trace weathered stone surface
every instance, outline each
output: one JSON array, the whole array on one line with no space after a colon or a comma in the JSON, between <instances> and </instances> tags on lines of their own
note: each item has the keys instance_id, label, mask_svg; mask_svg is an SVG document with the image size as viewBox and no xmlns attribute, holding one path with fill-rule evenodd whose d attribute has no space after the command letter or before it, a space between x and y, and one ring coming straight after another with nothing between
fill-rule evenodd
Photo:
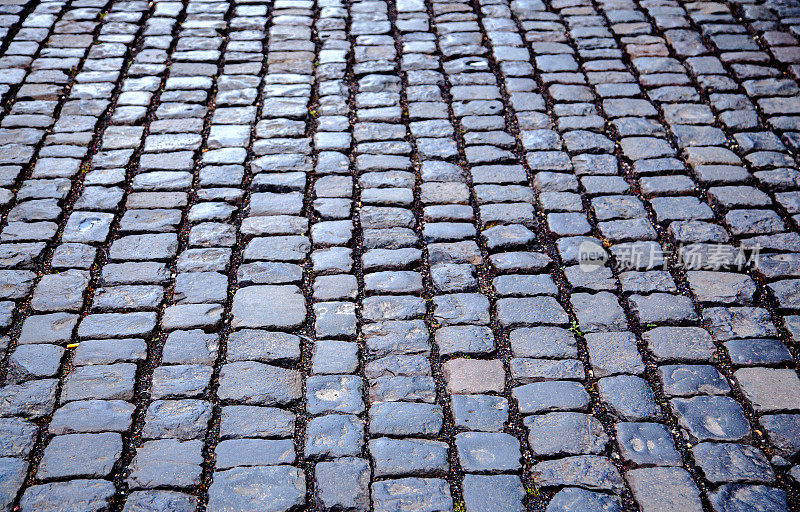
<instances>
[{"instance_id":1,"label":"weathered stone surface","mask_svg":"<svg viewBox=\"0 0 800 512\"><path fill-rule=\"evenodd\" d=\"M295 452L292 440L249 439L233 439L221 441L217 446L215 451L216 463L216 468L222 470L234 467L288 464L295 462Z\"/></svg>"},{"instance_id":2,"label":"weathered stone surface","mask_svg":"<svg viewBox=\"0 0 800 512\"><path fill-rule=\"evenodd\" d=\"M464 477L463 483L464 507L466 511L475 512L492 509L510 512L520 512L526 509L522 503L525 493L518 475L479 475L469 474Z\"/></svg>"},{"instance_id":3,"label":"weathered stone surface","mask_svg":"<svg viewBox=\"0 0 800 512\"><path fill-rule=\"evenodd\" d=\"M42 511L53 512L70 510L77 512L95 512L108 507L114 495L115 489L111 482L104 480L75 479L67 482L56 482L33 486L26 490L20 502L20 510L29 511Z\"/></svg>"},{"instance_id":4,"label":"weathered stone surface","mask_svg":"<svg viewBox=\"0 0 800 512\"><path fill-rule=\"evenodd\" d=\"M657 423L645 423L621 422L616 425L616 434L617 444L623 459L639 466L655 465L660 466L677 466L682 464L681 455L676 449L668 429L664 425Z\"/></svg>"},{"instance_id":5,"label":"weathered stone surface","mask_svg":"<svg viewBox=\"0 0 800 512\"><path fill-rule=\"evenodd\" d=\"M443 420L443 412L439 405L420 403L392 402L385 402L372 405L369 410L370 430L371 434L381 434L398 436L419 435L436 435L441 431Z\"/></svg>"},{"instance_id":6,"label":"weathered stone surface","mask_svg":"<svg viewBox=\"0 0 800 512\"><path fill-rule=\"evenodd\" d=\"M184 400L156 400L149 405L145 415L145 424L142 431L143 438L174 438L186 440L200 438L205 434L211 415L211 406L207 401L192 399Z\"/></svg>"},{"instance_id":7,"label":"weathered stone surface","mask_svg":"<svg viewBox=\"0 0 800 512\"><path fill-rule=\"evenodd\" d=\"M28 468L28 463L22 459L7 457L2 457L0 460L0 503L4 508L9 508L16 498L18 492L26 477Z\"/></svg>"},{"instance_id":8,"label":"weathered stone surface","mask_svg":"<svg viewBox=\"0 0 800 512\"><path fill-rule=\"evenodd\" d=\"M601 423L593 417L586 414L570 412L555 412L542 415L529 416L524 419L524 423L528 430L528 439L532 453L539 456L598 454L604 450L609 438L604 431Z\"/></svg>"},{"instance_id":9,"label":"weathered stone surface","mask_svg":"<svg viewBox=\"0 0 800 512\"><path fill-rule=\"evenodd\" d=\"M578 486L594 490L603 490L615 492L619 492L624 486L623 480L615 466L607 458L595 455L581 455L539 462L533 466L531 471L535 482L541 487L562 486Z\"/></svg>"},{"instance_id":10,"label":"weathered stone surface","mask_svg":"<svg viewBox=\"0 0 800 512\"><path fill-rule=\"evenodd\" d=\"M71 477L102 477L107 476L122 453L122 439L119 433L99 433L97 434L73 434L54 436L46 447L37 472L37 477L43 480Z\"/></svg>"},{"instance_id":11,"label":"weathered stone surface","mask_svg":"<svg viewBox=\"0 0 800 512\"><path fill-rule=\"evenodd\" d=\"M661 414L660 410L655 401L654 393L646 381L639 377L627 375L619 375L605 378L599 380L597 386L601 398L609 407L614 415L623 420L632 421L639 421L659 418Z\"/></svg>"},{"instance_id":12,"label":"weathered stone surface","mask_svg":"<svg viewBox=\"0 0 800 512\"><path fill-rule=\"evenodd\" d=\"M574 487L568 487L555 494L547 507L546 512L570 512L576 510L584 510L588 512L619 512L622 510L621 501L618 497L602 493Z\"/></svg>"},{"instance_id":13,"label":"weathered stone surface","mask_svg":"<svg viewBox=\"0 0 800 512\"><path fill-rule=\"evenodd\" d=\"M127 479L132 488L152 488L165 486L188 489L200 482L202 458L202 448L203 442L199 440L181 441L174 439L146 441L141 447L137 448L136 454L131 464L131 472Z\"/></svg>"},{"instance_id":14,"label":"weathered stone surface","mask_svg":"<svg viewBox=\"0 0 800 512\"><path fill-rule=\"evenodd\" d=\"M501 431L508 420L508 402L505 398L488 395L452 395L451 403L455 424L460 427L478 431Z\"/></svg>"},{"instance_id":15,"label":"weathered stone surface","mask_svg":"<svg viewBox=\"0 0 800 512\"><path fill-rule=\"evenodd\" d=\"M447 458L447 444L442 442L420 439L393 439L385 437L370 440L367 446L373 462L373 470L375 475L384 476L400 476L443 475L449 470L449 464Z\"/></svg>"},{"instance_id":16,"label":"weathered stone surface","mask_svg":"<svg viewBox=\"0 0 800 512\"><path fill-rule=\"evenodd\" d=\"M652 512L664 510L687 511L694 511L702 509L699 493L688 472L681 468L642 468L626 472L626 478L636 499L643 511Z\"/></svg>"},{"instance_id":17,"label":"weathered stone surface","mask_svg":"<svg viewBox=\"0 0 800 512\"><path fill-rule=\"evenodd\" d=\"M362 449L364 433L364 422L354 415L328 414L323 416L312 418L309 422L306 429L305 454L306 458L315 459L330 458L359 455Z\"/></svg>"},{"instance_id":18,"label":"weathered stone surface","mask_svg":"<svg viewBox=\"0 0 800 512\"><path fill-rule=\"evenodd\" d=\"M520 412L524 413L538 413L559 410L584 410L589 404L589 396L583 386L576 382L568 381L552 381L548 382L536 382L517 387L512 390L512 394L519 404Z\"/></svg>"},{"instance_id":19,"label":"weathered stone surface","mask_svg":"<svg viewBox=\"0 0 800 512\"><path fill-rule=\"evenodd\" d=\"M756 511L771 511L782 512L790 510L785 491L776 488L759 485L726 484L720 487L717 491L710 493L709 499L715 511L723 512Z\"/></svg>"},{"instance_id":20,"label":"weathered stone surface","mask_svg":"<svg viewBox=\"0 0 800 512\"><path fill-rule=\"evenodd\" d=\"M159 511L190 512L196 509L197 501L196 497L186 494L178 492L165 490L157 490L153 491L136 491L131 493L126 500L123 512L154 512Z\"/></svg>"},{"instance_id":21,"label":"weathered stone surface","mask_svg":"<svg viewBox=\"0 0 800 512\"><path fill-rule=\"evenodd\" d=\"M700 396L686 399L676 398L671 400L671 406L680 423L688 432L692 436L700 440L715 440L734 441L739 440L749 435L750 429L741 406L732 398L720 396Z\"/></svg>"},{"instance_id":22,"label":"weathered stone surface","mask_svg":"<svg viewBox=\"0 0 800 512\"><path fill-rule=\"evenodd\" d=\"M433 478L403 478L392 480L383 480L372 484L372 505L375 512L386 512L395 511L410 512L414 510L421 512L449 511L454 509L449 487L445 480Z\"/></svg>"},{"instance_id":23,"label":"weathered stone surface","mask_svg":"<svg viewBox=\"0 0 800 512\"><path fill-rule=\"evenodd\" d=\"M232 313L234 318L231 324L236 328L292 328L297 327L303 323L306 317L305 300L296 287L292 286L252 286L239 289L234 296Z\"/></svg>"},{"instance_id":24,"label":"weathered stone surface","mask_svg":"<svg viewBox=\"0 0 800 512\"><path fill-rule=\"evenodd\" d=\"M35 424L21 418L0 418L0 457L18 457L22 458L28 455L33 447L37 431Z\"/></svg>"},{"instance_id":25,"label":"weathered stone surface","mask_svg":"<svg viewBox=\"0 0 800 512\"><path fill-rule=\"evenodd\" d=\"M443 371L449 393L457 394L461 393L468 394L491 392L502 392L505 386L505 372L501 361L497 360L488 361L467 359L453 359L443 364Z\"/></svg>"},{"instance_id":26,"label":"weathered stone surface","mask_svg":"<svg viewBox=\"0 0 800 512\"><path fill-rule=\"evenodd\" d=\"M209 491L208 511L220 512L232 510L259 512L279 512L291 510L305 503L306 486L303 471L290 466L256 466L236 468L215 472L213 481Z\"/></svg>"},{"instance_id":27,"label":"weathered stone surface","mask_svg":"<svg viewBox=\"0 0 800 512\"><path fill-rule=\"evenodd\" d=\"M247 437L291 437L294 431L295 417L293 413L278 408L253 406L232 405L223 407L220 419L220 435L221 439Z\"/></svg>"},{"instance_id":28,"label":"weathered stone surface","mask_svg":"<svg viewBox=\"0 0 800 512\"><path fill-rule=\"evenodd\" d=\"M250 361L225 364L222 368L219 379L220 383L218 393L220 399L247 404L260 405L288 404L300 398L301 394L301 380L299 372Z\"/></svg>"},{"instance_id":29,"label":"weathered stone surface","mask_svg":"<svg viewBox=\"0 0 800 512\"><path fill-rule=\"evenodd\" d=\"M314 475L316 486L316 496L325 508L331 510L342 509L342 510L365 511L370 509L369 490L370 473L368 464L365 460L356 458L342 458L335 461L318 463L315 467Z\"/></svg>"},{"instance_id":30,"label":"weathered stone surface","mask_svg":"<svg viewBox=\"0 0 800 512\"><path fill-rule=\"evenodd\" d=\"M790 370L763 368L744 368L736 371L734 375L742 391L757 411L770 412L800 409L800 380L795 372Z\"/></svg>"},{"instance_id":31,"label":"weathered stone surface","mask_svg":"<svg viewBox=\"0 0 800 512\"><path fill-rule=\"evenodd\" d=\"M800 389L794 348L800 337L800 187L799 12L791 2L470 2L459 0L225 2L8 0L0 8L0 209L0 376L0 510L84 512L226 511L429 512L545 511L563 512L787 510L790 486L800 479Z\"/></svg>"},{"instance_id":32,"label":"weathered stone surface","mask_svg":"<svg viewBox=\"0 0 800 512\"><path fill-rule=\"evenodd\" d=\"M503 433L473 432L457 434L455 441L460 464L463 470L468 472L495 473L515 470L520 468L521 455L519 441L511 435Z\"/></svg>"},{"instance_id":33,"label":"weathered stone surface","mask_svg":"<svg viewBox=\"0 0 800 512\"><path fill-rule=\"evenodd\" d=\"M774 482L774 474L765 455L756 448L748 445L729 443L701 443L692 448L694 458L707 480L717 483L736 482Z\"/></svg>"}]
</instances>

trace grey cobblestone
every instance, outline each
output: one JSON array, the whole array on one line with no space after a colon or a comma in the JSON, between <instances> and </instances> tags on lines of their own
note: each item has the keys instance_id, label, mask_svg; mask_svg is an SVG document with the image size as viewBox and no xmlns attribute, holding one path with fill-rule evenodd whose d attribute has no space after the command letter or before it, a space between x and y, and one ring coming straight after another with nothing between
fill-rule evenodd
<instances>
[{"instance_id":1,"label":"grey cobblestone","mask_svg":"<svg viewBox=\"0 0 800 512\"><path fill-rule=\"evenodd\" d=\"M800 199L796 154L800 146L800 10L787 1L580 0L576 1L357 0L8 0L0 12L0 511L176 510L462 511L791 510L797 508L800 395L797 367Z\"/></svg>"}]
</instances>

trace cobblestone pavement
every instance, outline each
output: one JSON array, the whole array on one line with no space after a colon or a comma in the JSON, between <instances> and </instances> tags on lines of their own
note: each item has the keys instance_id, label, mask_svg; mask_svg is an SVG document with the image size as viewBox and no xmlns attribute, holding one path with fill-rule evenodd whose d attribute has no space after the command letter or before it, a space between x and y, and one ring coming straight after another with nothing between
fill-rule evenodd
<instances>
[{"instance_id":1,"label":"cobblestone pavement","mask_svg":"<svg viewBox=\"0 0 800 512\"><path fill-rule=\"evenodd\" d=\"M0 10L0 327L0 510L31 512L149 511L600 512L783 512L800 508L800 346L800 176L796 159L800 144L800 5L796 1L560 0L3 0Z\"/></svg>"}]
</instances>

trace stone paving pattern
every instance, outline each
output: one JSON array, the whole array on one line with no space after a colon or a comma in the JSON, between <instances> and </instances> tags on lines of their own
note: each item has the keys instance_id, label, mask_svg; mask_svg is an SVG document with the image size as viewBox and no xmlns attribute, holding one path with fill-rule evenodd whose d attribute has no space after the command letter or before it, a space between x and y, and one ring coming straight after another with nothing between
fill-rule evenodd
<instances>
[{"instance_id":1,"label":"stone paving pattern","mask_svg":"<svg viewBox=\"0 0 800 512\"><path fill-rule=\"evenodd\" d=\"M275 512L292 510L402 512L783 512L800 508L800 349L800 171L800 4L792 0L679 1L661 0L5 0L0 7L0 348L0 510L28 512ZM594 240L611 258L589 273L578 266L579 246ZM742 249L761 251L742 266Z\"/></svg>"}]
</instances>

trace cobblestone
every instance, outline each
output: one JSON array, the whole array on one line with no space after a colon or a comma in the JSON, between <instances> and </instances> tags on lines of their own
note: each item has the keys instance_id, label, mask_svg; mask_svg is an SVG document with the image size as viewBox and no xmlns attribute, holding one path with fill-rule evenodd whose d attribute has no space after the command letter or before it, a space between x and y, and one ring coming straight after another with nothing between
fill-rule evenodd
<instances>
[{"instance_id":1,"label":"cobblestone","mask_svg":"<svg viewBox=\"0 0 800 512\"><path fill-rule=\"evenodd\" d=\"M800 177L796 160L800 142L800 11L792 1L579 0L575 1L438 0L7 0L0 13L0 511L342 511L413 512L692 510L723 512L796 510L800 417L797 341L800 337Z\"/></svg>"}]
</instances>

